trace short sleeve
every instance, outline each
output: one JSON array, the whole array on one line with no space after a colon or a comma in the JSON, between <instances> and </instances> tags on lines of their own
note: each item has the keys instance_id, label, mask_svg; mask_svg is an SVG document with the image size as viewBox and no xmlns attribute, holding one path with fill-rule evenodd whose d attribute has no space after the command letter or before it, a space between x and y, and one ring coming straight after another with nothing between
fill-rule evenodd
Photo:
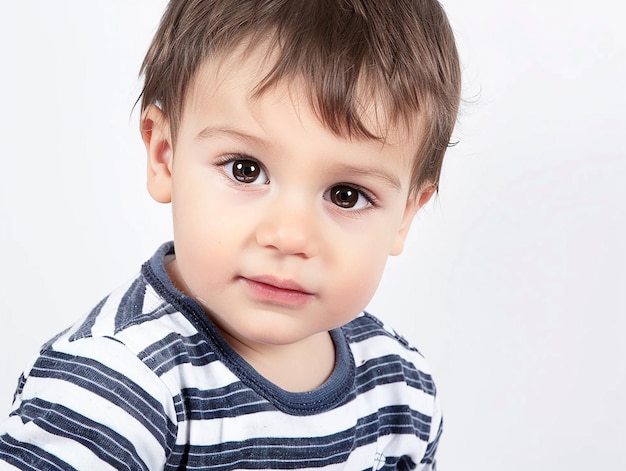
<instances>
[{"instance_id":1,"label":"short sleeve","mask_svg":"<svg viewBox=\"0 0 626 471\"><path fill-rule=\"evenodd\" d=\"M32 470L145 470L162 469L174 444L176 435L176 415L171 394L159 378L134 354L115 338L102 337L81 339L71 342L58 342L43 351L30 368L20 379L12 411L8 419L0 425L0 470L11 464L11 469Z\"/></svg>"}]
</instances>

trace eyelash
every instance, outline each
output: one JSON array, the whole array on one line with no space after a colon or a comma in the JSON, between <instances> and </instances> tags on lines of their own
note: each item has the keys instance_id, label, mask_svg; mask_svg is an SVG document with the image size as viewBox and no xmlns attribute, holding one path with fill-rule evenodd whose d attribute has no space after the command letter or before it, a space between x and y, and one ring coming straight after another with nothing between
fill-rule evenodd
<instances>
[{"instance_id":1,"label":"eyelash","mask_svg":"<svg viewBox=\"0 0 626 471\"><path fill-rule=\"evenodd\" d=\"M233 154L228 154L219 159L215 162L215 166L222 169L229 164L233 163L233 164L237 161L248 161L256 163L259 167L262 172L267 176L267 180L262 184L269 184L270 182L269 176L267 171L263 164L256 159L250 156L243 153L235 153ZM224 175L228 180L231 184L232 183L243 185L249 185L251 184L235 180L230 175Z\"/></svg>"},{"instance_id":2,"label":"eyelash","mask_svg":"<svg viewBox=\"0 0 626 471\"><path fill-rule=\"evenodd\" d=\"M351 183L345 183L341 182L343 183L338 183L331 186L328 191L338 187L343 186L356 190L367 202L371 208L378 208L379 204L378 200L370 191L359 185ZM368 209L367 207L360 209L355 209L349 208L345 211L351 211L355 213L359 213Z\"/></svg>"},{"instance_id":3,"label":"eyelash","mask_svg":"<svg viewBox=\"0 0 626 471\"><path fill-rule=\"evenodd\" d=\"M256 159L244 153L234 153L232 154L228 154L222 157L215 162L215 166L222 169L229 164L242 160L249 161L256 163L265 174L267 176L267 180L264 184L270 184L270 179L267 171L263 164ZM341 182L333 185L324 192L324 196L333 189L343 186L354 190L368 202L370 208L379 208L379 202L375 195L365 188L359 185L351 183ZM359 214L368 209L368 207L358 209L346 208L342 208L338 205L332 204L336 207L355 214ZM250 185L249 183L239 182L235 180L230 176L224 175L232 184L234 182L243 185Z\"/></svg>"}]
</instances>

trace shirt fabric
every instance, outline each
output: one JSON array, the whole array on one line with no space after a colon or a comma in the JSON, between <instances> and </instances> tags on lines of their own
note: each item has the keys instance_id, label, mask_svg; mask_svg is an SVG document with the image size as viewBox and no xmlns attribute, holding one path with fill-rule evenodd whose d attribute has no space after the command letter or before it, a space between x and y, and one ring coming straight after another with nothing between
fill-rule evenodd
<instances>
[{"instance_id":1,"label":"shirt fabric","mask_svg":"<svg viewBox=\"0 0 626 471\"><path fill-rule=\"evenodd\" d=\"M346 325L331 332L336 352L336 365L328 381L313 391L301 393L286 392L261 376L226 343L198 303L175 289L164 268L164 257L174 253L172 242L163 245L143 267L137 277L103 299L87 316L43 346L39 356L20 378L10 418L0 425L0 469L45 470L181 470L185 469L232 470L290 469L313 470L435 470L434 458L442 423L434 385L427 366L421 354L381 321L365 312Z\"/></svg>"}]
</instances>

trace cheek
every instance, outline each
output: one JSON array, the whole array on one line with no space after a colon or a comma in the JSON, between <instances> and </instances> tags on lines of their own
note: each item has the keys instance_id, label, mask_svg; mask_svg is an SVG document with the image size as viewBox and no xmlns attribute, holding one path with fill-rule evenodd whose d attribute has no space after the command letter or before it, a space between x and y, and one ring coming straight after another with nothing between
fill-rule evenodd
<instances>
[{"instance_id":1,"label":"cheek","mask_svg":"<svg viewBox=\"0 0 626 471\"><path fill-rule=\"evenodd\" d=\"M212 182L194 181L194 177L189 177L186 183L176 182L172 194L172 209L175 238L180 238L179 245L184 238L186 243L202 244L203 241L213 243L222 236L220 229L230 222L230 218L225 213L224 206L218 203L224 200L223 196L215 191L219 187Z\"/></svg>"},{"instance_id":2,"label":"cheek","mask_svg":"<svg viewBox=\"0 0 626 471\"><path fill-rule=\"evenodd\" d=\"M355 315L362 311L372 298L379 284L388 257L386 252L379 250L373 251L366 246L351 249L348 254L344 250L344 256L336 269L331 271L332 285L334 301L339 316Z\"/></svg>"},{"instance_id":3,"label":"cheek","mask_svg":"<svg viewBox=\"0 0 626 471\"><path fill-rule=\"evenodd\" d=\"M190 200L180 199L172 202L174 238L177 259L181 276L189 287L194 290L203 290L207 283L214 283L218 280L211 280L218 271L210 269L211 267L232 265L231 254L231 247L234 243L228 227L230 218L226 215L220 213L217 208L211 207L205 203L199 204Z\"/></svg>"}]
</instances>

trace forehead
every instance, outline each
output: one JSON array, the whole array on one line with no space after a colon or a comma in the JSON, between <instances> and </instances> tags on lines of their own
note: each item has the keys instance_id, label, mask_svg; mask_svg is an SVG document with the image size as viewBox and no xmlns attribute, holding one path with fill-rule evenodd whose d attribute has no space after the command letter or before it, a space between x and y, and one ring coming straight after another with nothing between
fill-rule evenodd
<instances>
[{"instance_id":1,"label":"forehead","mask_svg":"<svg viewBox=\"0 0 626 471\"><path fill-rule=\"evenodd\" d=\"M384 90L364 78L357 81L355 99L349 104L333 90L328 90L321 97L319 92L320 84L313 83L297 71L282 74L268 85L268 79L275 71L277 51L266 43L262 42L256 45L243 41L234 49L223 52L203 61L196 71L186 93L182 110L196 108L204 101L224 92L237 95L241 106L257 102L263 98L278 99L288 98L296 110L306 109L314 114L322 125L338 136L351 140L366 140L378 142L382 145L398 145L412 141L417 152L425 130L424 117L417 113L403 119L392 118L389 112L390 107ZM347 125L338 129L330 121L345 123L356 117L366 129L367 134L352 130Z\"/></svg>"}]
</instances>

